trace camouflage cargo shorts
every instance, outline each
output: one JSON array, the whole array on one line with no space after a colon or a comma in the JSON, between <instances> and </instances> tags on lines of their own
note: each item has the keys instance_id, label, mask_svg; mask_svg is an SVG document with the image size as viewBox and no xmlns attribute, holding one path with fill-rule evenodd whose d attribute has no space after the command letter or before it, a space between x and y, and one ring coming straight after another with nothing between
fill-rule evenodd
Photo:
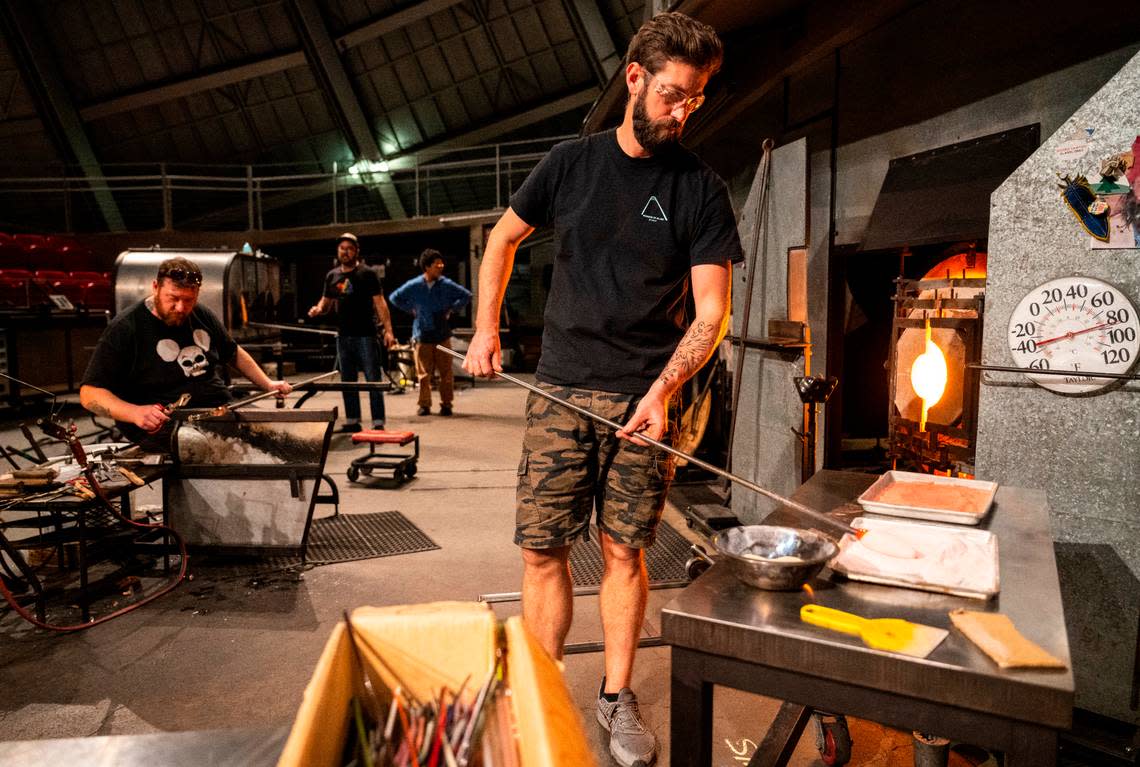
<instances>
[{"instance_id":1,"label":"camouflage cargo shorts","mask_svg":"<svg viewBox=\"0 0 1140 767\"><path fill-rule=\"evenodd\" d=\"M531 392L526 405L527 425L518 473L515 543L523 548L544 549L569 545L579 538L588 537L592 511L597 508L597 525L615 540L633 548L645 548L653 542L674 470L673 458L652 447L636 445L616 437L612 429ZM640 397L538 383L543 390L618 423L624 423L632 414ZM671 423L664 441L668 441L674 427Z\"/></svg>"}]
</instances>

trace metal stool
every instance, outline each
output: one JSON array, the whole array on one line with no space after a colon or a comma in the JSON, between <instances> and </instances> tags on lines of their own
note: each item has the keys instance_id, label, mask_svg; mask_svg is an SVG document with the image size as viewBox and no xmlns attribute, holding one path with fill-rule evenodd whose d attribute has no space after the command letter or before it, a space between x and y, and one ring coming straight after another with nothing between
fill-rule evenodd
<instances>
[{"instance_id":1,"label":"metal stool","mask_svg":"<svg viewBox=\"0 0 1140 767\"><path fill-rule=\"evenodd\" d=\"M366 443L370 446L368 454L354 459L346 473L350 482L356 482L361 474L370 477L375 469L391 471L393 480L400 483L416 474L419 455L419 440L418 435L410 431L363 430L352 435L352 443ZM376 453L376 445L387 445L404 446L414 444L413 453Z\"/></svg>"}]
</instances>

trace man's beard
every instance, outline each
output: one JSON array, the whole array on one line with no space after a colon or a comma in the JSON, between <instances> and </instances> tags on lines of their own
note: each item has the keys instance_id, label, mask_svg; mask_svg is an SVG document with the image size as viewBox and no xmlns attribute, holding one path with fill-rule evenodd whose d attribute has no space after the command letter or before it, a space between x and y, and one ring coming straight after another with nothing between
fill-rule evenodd
<instances>
[{"instance_id":1,"label":"man's beard","mask_svg":"<svg viewBox=\"0 0 1140 767\"><path fill-rule=\"evenodd\" d=\"M656 121L650 120L645 108L646 89L641 92L634 102L632 126L635 138L642 148L652 153L672 147L679 143L682 129L682 125L669 116Z\"/></svg>"},{"instance_id":2,"label":"man's beard","mask_svg":"<svg viewBox=\"0 0 1140 767\"><path fill-rule=\"evenodd\" d=\"M152 296L150 301L154 314L166 325L170 327L176 327L184 323L188 314L178 314L166 309L157 298Z\"/></svg>"}]
</instances>

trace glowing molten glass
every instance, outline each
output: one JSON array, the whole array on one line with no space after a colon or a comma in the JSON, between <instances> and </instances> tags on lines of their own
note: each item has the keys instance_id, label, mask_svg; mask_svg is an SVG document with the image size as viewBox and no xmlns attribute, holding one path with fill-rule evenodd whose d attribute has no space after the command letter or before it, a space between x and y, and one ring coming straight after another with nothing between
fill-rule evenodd
<instances>
[{"instance_id":1,"label":"glowing molten glass","mask_svg":"<svg viewBox=\"0 0 1140 767\"><path fill-rule=\"evenodd\" d=\"M914 360L911 370L911 381L914 389L923 402L919 429L924 431L929 407L937 404L945 391L948 375L946 359L942 351L932 339L929 321L927 321L925 329L926 335L925 351Z\"/></svg>"}]
</instances>

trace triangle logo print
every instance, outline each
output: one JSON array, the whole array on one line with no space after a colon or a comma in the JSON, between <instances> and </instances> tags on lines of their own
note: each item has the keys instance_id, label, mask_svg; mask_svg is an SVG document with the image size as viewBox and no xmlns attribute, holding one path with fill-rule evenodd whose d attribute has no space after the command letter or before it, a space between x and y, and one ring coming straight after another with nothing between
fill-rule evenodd
<instances>
[{"instance_id":1,"label":"triangle logo print","mask_svg":"<svg viewBox=\"0 0 1140 767\"><path fill-rule=\"evenodd\" d=\"M655 221L669 221L664 212L662 207L655 196L651 196L642 210L641 214L644 218Z\"/></svg>"}]
</instances>

